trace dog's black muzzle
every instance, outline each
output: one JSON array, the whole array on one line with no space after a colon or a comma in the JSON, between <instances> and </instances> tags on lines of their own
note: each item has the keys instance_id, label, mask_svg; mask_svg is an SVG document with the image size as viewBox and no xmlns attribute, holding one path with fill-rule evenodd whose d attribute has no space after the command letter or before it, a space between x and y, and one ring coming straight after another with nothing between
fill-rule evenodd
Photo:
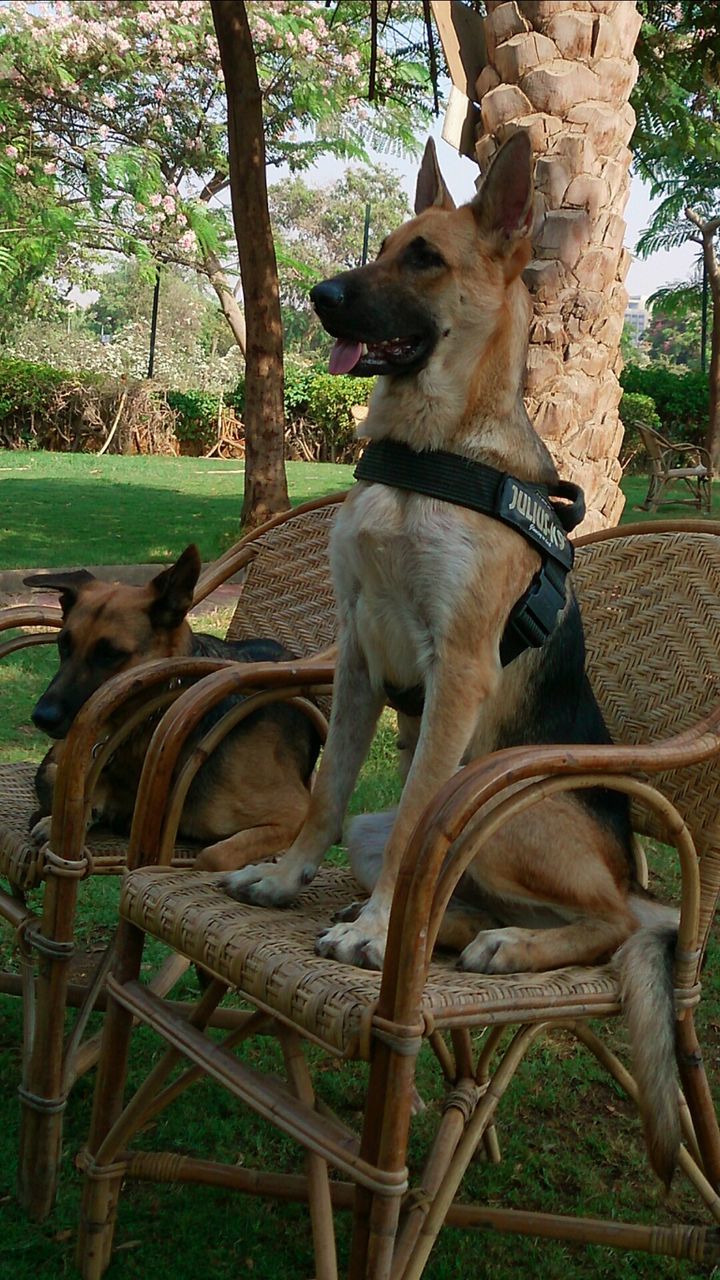
<instances>
[{"instance_id":1,"label":"dog's black muzzle","mask_svg":"<svg viewBox=\"0 0 720 1280\"><path fill-rule=\"evenodd\" d=\"M316 310L320 317L327 316L340 307L344 306L345 300L345 288L342 277L334 277L321 282L311 290L310 297Z\"/></svg>"},{"instance_id":2,"label":"dog's black muzzle","mask_svg":"<svg viewBox=\"0 0 720 1280\"><path fill-rule=\"evenodd\" d=\"M362 344L364 349L356 363L349 371L354 376L394 375L415 373L426 364L437 342L439 334L435 320L412 291L395 282L389 282L374 264L342 273L317 284L310 292L311 301L326 331L341 342Z\"/></svg>"},{"instance_id":3,"label":"dog's black muzzle","mask_svg":"<svg viewBox=\"0 0 720 1280\"><path fill-rule=\"evenodd\" d=\"M38 701L31 714L31 720L36 727L50 737L57 740L65 737L74 717L68 714L67 709L58 698L53 697L48 690Z\"/></svg>"}]
</instances>

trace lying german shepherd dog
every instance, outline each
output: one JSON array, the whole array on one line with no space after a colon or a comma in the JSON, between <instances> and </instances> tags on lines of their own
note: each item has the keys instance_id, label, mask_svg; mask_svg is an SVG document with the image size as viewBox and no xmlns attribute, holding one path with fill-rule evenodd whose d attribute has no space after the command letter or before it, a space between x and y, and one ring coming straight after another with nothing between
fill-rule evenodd
<instances>
[{"instance_id":1,"label":"lying german shepherd dog","mask_svg":"<svg viewBox=\"0 0 720 1280\"><path fill-rule=\"evenodd\" d=\"M418 179L416 217L386 238L375 262L320 283L310 295L325 328L336 338L329 369L378 376L363 431L371 440L356 473L359 478L333 525L331 560L340 618L339 654L329 737L306 823L289 851L273 865L246 867L223 880L230 895L259 904L288 904L313 877L328 848L338 837L349 796L385 703L397 706L408 771L397 814L357 822L349 844L355 876L372 895L318 937L318 953L352 964L381 968L397 868L426 802L465 761L502 748L531 743L608 743L609 737L585 672L583 625L567 574L573 556L561 520L569 527L579 514L547 499L574 489L560 484L552 459L528 419L522 397L531 304L521 277L531 255L532 175L529 139L519 132L502 147L475 199L456 210L429 144ZM529 813L508 822L478 855L448 913L440 941L462 948L460 968L502 974L600 962L624 945L619 959L653 1166L668 1181L679 1145L674 1081L670 913L636 884L627 798L601 788L542 799Z\"/></svg>"},{"instance_id":2,"label":"lying german shepherd dog","mask_svg":"<svg viewBox=\"0 0 720 1280\"><path fill-rule=\"evenodd\" d=\"M291 660L294 655L272 639L253 639L231 642L192 632L186 619L201 566L197 547L189 546L175 564L141 587L101 581L85 570L64 574L38 574L25 578L26 585L59 591L64 623L58 637L60 668L31 713L34 724L57 741L43 760L35 778L40 809L30 822L37 842L48 838L54 782L64 738L82 705L109 677L151 659L198 656L246 662ZM236 726L195 776L186 799L179 828L180 837L208 843L196 865L211 870L229 870L280 852L295 838L306 816L310 798L310 782L321 742L314 726L298 708L278 703L261 708ZM100 777L94 798L92 820L128 834L143 762L157 718L145 722L121 744ZM203 720L187 750L233 704L230 698Z\"/></svg>"}]
</instances>

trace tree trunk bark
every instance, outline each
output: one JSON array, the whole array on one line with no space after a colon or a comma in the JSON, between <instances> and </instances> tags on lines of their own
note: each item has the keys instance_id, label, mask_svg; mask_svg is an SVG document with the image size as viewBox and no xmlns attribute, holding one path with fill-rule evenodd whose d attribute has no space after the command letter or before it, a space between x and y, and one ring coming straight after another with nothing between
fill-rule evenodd
<instances>
[{"instance_id":1,"label":"tree trunk bark","mask_svg":"<svg viewBox=\"0 0 720 1280\"><path fill-rule=\"evenodd\" d=\"M713 301L713 318L711 336L711 355L709 369L709 418L706 445L711 457L714 473L720 476L720 272L716 266L716 274L714 280L711 276L711 293Z\"/></svg>"},{"instance_id":2,"label":"tree trunk bark","mask_svg":"<svg viewBox=\"0 0 720 1280\"><path fill-rule=\"evenodd\" d=\"M686 214L699 230L702 237L703 258L713 304L713 316L711 332L711 354L709 368L709 399L706 444L715 472L720 472L720 263L715 252L715 237L720 229L720 219L716 218L705 222L693 209L687 209Z\"/></svg>"},{"instance_id":3,"label":"tree trunk bark","mask_svg":"<svg viewBox=\"0 0 720 1280\"><path fill-rule=\"evenodd\" d=\"M623 247L631 154L627 146L636 120L628 98L638 73L633 51L641 21L634 0L488 0L485 27L487 60L475 86L482 117L475 154L484 172L499 144L520 128L529 132L536 160L536 229L532 260L524 276L533 296L534 310L527 370L526 397L529 414L554 456L563 477L583 485L588 511L582 532L617 523L623 507L618 456L624 431L619 416L621 358L619 348L627 297L623 282L631 259Z\"/></svg>"},{"instance_id":4,"label":"tree trunk bark","mask_svg":"<svg viewBox=\"0 0 720 1280\"><path fill-rule=\"evenodd\" d=\"M245 489L241 521L249 529L290 506L284 464L283 340L276 259L268 209L261 93L244 0L210 0L224 76L228 108L229 171L234 225L239 255L247 327L244 425L246 446Z\"/></svg>"},{"instance_id":5,"label":"tree trunk bark","mask_svg":"<svg viewBox=\"0 0 720 1280\"><path fill-rule=\"evenodd\" d=\"M246 357L247 337L245 317L229 284L226 279L219 261L215 254L208 253L204 256L203 265L210 283L215 291L222 311L233 335L235 342L243 356Z\"/></svg>"}]
</instances>

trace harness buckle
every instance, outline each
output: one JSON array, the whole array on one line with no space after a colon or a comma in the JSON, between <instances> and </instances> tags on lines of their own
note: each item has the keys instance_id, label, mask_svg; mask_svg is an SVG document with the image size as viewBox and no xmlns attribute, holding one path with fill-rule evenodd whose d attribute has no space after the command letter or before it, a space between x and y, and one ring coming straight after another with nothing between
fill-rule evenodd
<instances>
[{"instance_id":1,"label":"harness buckle","mask_svg":"<svg viewBox=\"0 0 720 1280\"><path fill-rule=\"evenodd\" d=\"M547 559L526 591L514 607L508 619L500 644L500 660L503 667L507 666L526 649L542 647L557 626L558 616L565 607L566 599L565 583L566 571L554 561Z\"/></svg>"}]
</instances>

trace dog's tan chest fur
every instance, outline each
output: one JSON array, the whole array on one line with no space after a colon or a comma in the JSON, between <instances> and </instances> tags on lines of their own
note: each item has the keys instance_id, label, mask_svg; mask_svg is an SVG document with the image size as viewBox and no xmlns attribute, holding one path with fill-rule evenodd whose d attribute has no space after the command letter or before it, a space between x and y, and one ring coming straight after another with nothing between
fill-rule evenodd
<instances>
[{"instance_id":1,"label":"dog's tan chest fur","mask_svg":"<svg viewBox=\"0 0 720 1280\"><path fill-rule=\"evenodd\" d=\"M501 601L520 597L537 569L538 556L515 536L487 517L418 494L401 492L385 486L360 484L349 496L336 522L331 545L331 564L341 617L354 627L374 686L379 689L385 682L404 689L426 682L432 663L454 646L497 649L508 609ZM510 579L515 581L498 605L497 582Z\"/></svg>"}]
</instances>

